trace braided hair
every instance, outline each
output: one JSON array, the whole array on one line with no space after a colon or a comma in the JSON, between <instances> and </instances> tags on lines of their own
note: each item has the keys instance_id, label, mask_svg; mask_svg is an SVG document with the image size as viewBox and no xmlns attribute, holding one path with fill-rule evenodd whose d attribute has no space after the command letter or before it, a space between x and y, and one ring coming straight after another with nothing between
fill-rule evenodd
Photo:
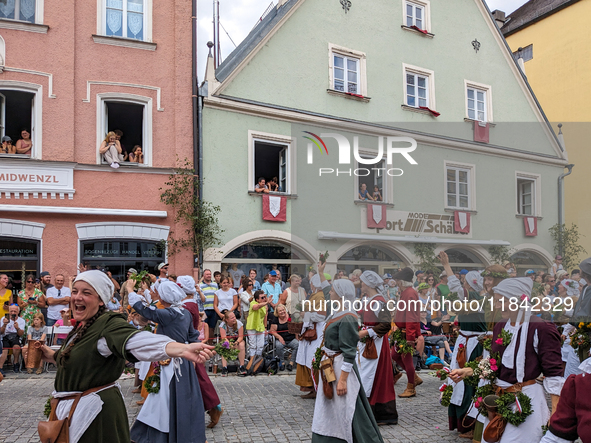
<instances>
[{"instance_id":1,"label":"braided hair","mask_svg":"<svg viewBox=\"0 0 591 443\"><path fill-rule=\"evenodd\" d=\"M100 316L106 311L106 307L104 305L100 305L97 313L87 321L83 327L78 329L72 329L66 338L64 342L66 345L65 349L61 353L60 357L66 360L69 358L71 351L75 344L81 340L85 334L85 333Z\"/></svg>"}]
</instances>

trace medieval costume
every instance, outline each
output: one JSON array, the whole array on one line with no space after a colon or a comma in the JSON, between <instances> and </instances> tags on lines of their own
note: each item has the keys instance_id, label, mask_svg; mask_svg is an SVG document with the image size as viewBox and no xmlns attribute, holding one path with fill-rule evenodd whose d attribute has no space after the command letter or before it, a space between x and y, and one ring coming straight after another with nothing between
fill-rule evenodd
<instances>
[{"instance_id":1,"label":"medieval costume","mask_svg":"<svg viewBox=\"0 0 591 443\"><path fill-rule=\"evenodd\" d=\"M131 437L134 442L165 443L169 442L198 443L205 442L204 407L197 376L192 363L186 359L174 358L168 364L160 363L160 388L158 392L149 394L131 430ZM181 301L185 298L185 294L175 282L162 281L158 289L161 301L171 305L164 309L154 310L145 306L140 296L133 292L129 294L130 305L142 316L158 324L156 335L165 335L180 343L198 343L198 333L194 330L191 314L182 307Z\"/></svg>"},{"instance_id":2,"label":"medieval costume","mask_svg":"<svg viewBox=\"0 0 591 443\"><path fill-rule=\"evenodd\" d=\"M334 313L327 320L324 333L323 360L331 359L336 380L331 383L332 398L327 398L324 393L323 378L319 379L319 387L315 405L312 427L312 443L319 443L344 442L351 443L368 443L383 442L380 432L363 388L360 383L358 369L356 365L356 353L358 338L358 316L345 305L344 310ZM353 303L356 291L354 284L348 280L340 279L333 282L333 290L341 299ZM347 391L345 395L337 395L337 385L343 373L349 373L346 381Z\"/></svg>"},{"instance_id":3,"label":"medieval costume","mask_svg":"<svg viewBox=\"0 0 591 443\"><path fill-rule=\"evenodd\" d=\"M591 395L591 357L580 363L579 369L581 374L571 376L567 378L562 389L559 401L555 412L552 416L550 420L549 428L540 443L573 443L577 438L581 439L582 443L591 443Z\"/></svg>"},{"instance_id":4,"label":"medieval costume","mask_svg":"<svg viewBox=\"0 0 591 443\"><path fill-rule=\"evenodd\" d=\"M302 307L303 321L302 333L297 355L296 359L297 367L295 384L299 386L301 391L310 392L303 398L314 398L315 394L315 388L317 384L317 375L316 371L312 371L312 361L317 348L321 345L325 323L324 323L326 315L325 309L325 302L330 290L330 284L325 280L321 280L320 275L316 274L310 280L313 289L313 293L308 300L304 302ZM308 331L316 330L316 338L312 339L303 338L304 332Z\"/></svg>"},{"instance_id":5,"label":"medieval costume","mask_svg":"<svg viewBox=\"0 0 591 443\"><path fill-rule=\"evenodd\" d=\"M455 343L450 366L451 370L463 368L466 362L473 361L483 355L483 346L478 342L478 337L487 331L483 310L472 311L469 306L468 309L458 313L459 334ZM457 428L460 433L467 433L472 431L476 414L472 417L465 418L471 407L475 389L461 381L455 384L450 378L447 383L453 385L453 392L448 410L449 422L449 429L453 430ZM464 276L470 290L463 287L459 279L452 274L448 278L448 285L451 292L457 292L459 300L469 302L474 300L481 303L482 297L479 292L483 291L482 283L483 279L478 271L470 271Z\"/></svg>"},{"instance_id":6,"label":"medieval costume","mask_svg":"<svg viewBox=\"0 0 591 443\"><path fill-rule=\"evenodd\" d=\"M417 291L412 286L413 273L410 268L406 267L394 275L393 279L399 280L405 282L406 287L402 292L400 296L400 309L396 310L395 321L395 326L400 329L407 342L414 347L417 339L421 337L420 324L420 305ZM415 372L413 357L412 353L399 353L395 346L391 349L391 358L406 371L407 379L407 389L398 396L404 398L416 396L416 386L420 385L422 381ZM396 374L396 380L401 377L401 373Z\"/></svg>"},{"instance_id":7,"label":"medieval costume","mask_svg":"<svg viewBox=\"0 0 591 443\"><path fill-rule=\"evenodd\" d=\"M368 329L369 334L365 341L359 343L358 348L357 362L362 384L377 422L381 424L398 424L398 414L396 408L396 398L394 387L393 373L388 334L391 328L391 317L386 305L385 290L382 278L376 273L372 271L365 271L360 277L361 283L367 287L368 293L361 299L363 308L358 312L363 326ZM377 355L370 355L364 352L372 341Z\"/></svg>"},{"instance_id":8,"label":"medieval costume","mask_svg":"<svg viewBox=\"0 0 591 443\"><path fill-rule=\"evenodd\" d=\"M533 315L528 306L520 309L514 325L510 319L501 321L495 325L491 353L498 354L501 363L496 384L499 395L509 392L516 393L520 391L530 398L532 413L518 427L508 422L499 443L539 441L543 436L542 426L547 424L550 415L544 390L554 396L559 396L564 383L560 347L560 336L555 326ZM505 279L494 288L494 292L506 298L505 311L509 312L508 303L512 298L526 304L534 284L529 277ZM501 344L502 339L497 342L503 330L511 334L510 343ZM544 377L543 386L535 381L543 373ZM488 421L486 417L484 425L485 436ZM516 411L517 403L511 407Z\"/></svg>"}]
</instances>

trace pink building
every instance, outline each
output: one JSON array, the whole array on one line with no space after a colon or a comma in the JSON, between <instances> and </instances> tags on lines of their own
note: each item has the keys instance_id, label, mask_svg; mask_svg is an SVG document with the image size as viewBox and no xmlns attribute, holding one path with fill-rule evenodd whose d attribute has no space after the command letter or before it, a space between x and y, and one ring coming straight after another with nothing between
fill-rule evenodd
<instances>
[{"instance_id":1,"label":"pink building","mask_svg":"<svg viewBox=\"0 0 591 443\"><path fill-rule=\"evenodd\" d=\"M11 155L11 145L4 141L0 155L0 272L10 274L19 288L23 271L38 274L43 271L73 275L79 262L109 269L119 280L128 267L150 269L169 258L159 245L175 227L172 209L160 202L161 191L178 159L193 159L193 148L191 2L156 2L152 0L8 0L0 5L0 129L2 137L11 137L14 147L24 128L30 135L32 150ZM108 133L115 130L123 131L120 143L125 155L137 145L142 146L143 156L138 164L123 160L117 170L105 162L98 149ZM182 274L193 273L193 254L189 251L171 256L169 273ZM26 139L20 146L28 147Z\"/></svg>"}]
</instances>

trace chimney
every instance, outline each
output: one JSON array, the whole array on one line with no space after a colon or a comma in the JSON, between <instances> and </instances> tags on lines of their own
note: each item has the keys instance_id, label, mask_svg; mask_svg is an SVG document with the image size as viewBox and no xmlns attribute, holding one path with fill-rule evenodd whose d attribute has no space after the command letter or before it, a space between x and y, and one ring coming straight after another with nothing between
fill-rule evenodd
<instances>
[{"instance_id":1,"label":"chimney","mask_svg":"<svg viewBox=\"0 0 591 443\"><path fill-rule=\"evenodd\" d=\"M493 18L500 30L506 21L506 16L504 11L498 10L494 10L492 13Z\"/></svg>"}]
</instances>

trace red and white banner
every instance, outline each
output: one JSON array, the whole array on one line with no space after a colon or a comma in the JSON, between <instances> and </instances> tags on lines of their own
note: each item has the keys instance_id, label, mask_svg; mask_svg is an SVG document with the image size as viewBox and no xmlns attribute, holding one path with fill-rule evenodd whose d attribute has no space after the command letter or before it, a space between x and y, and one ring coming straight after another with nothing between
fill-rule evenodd
<instances>
[{"instance_id":1,"label":"red and white banner","mask_svg":"<svg viewBox=\"0 0 591 443\"><path fill-rule=\"evenodd\" d=\"M367 204L367 227L371 229L386 229L387 215L386 205L379 205Z\"/></svg>"},{"instance_id":2,"label":"red and white banner","mask_svg":"<svg viewBox=\"0 0 591 443\"><path fill-rule=\"evenodd\" d=\"M470 233L470 212L456 211L454 213L454 230L459 233Z\"/></svg>"},{"instance_id":3,"label":"red and white banner","mask_svg":"<svg viewBox=\"0 0 591 443\"><path fill-rule=\"evenodd\" d=\"M271 196L267 194L263 194L262 198L263 202L263 220L269 221L280 222L286 222L286 202L287 200L285 196Z\"/></svg>"},{"instance_id":4,"label":"red and white banner","mask_svg":"<svg viewBox=\"0 0 591 443\"><path fill-rule=\"evenodd\" d=\"M537 236L537 218L535 217L524 217L525 235L528 236Z\"/></svg>"},{"instance_id":5,"label":"red and white banner","mask_svg":"<svg viewBox=\"0 0 591 443\"><path fill-rule=\"evenodd\" d=\"M490 124L478 121L474 121L474 142L489 143L489 125Z\"/></svg>"}]
</instances>

